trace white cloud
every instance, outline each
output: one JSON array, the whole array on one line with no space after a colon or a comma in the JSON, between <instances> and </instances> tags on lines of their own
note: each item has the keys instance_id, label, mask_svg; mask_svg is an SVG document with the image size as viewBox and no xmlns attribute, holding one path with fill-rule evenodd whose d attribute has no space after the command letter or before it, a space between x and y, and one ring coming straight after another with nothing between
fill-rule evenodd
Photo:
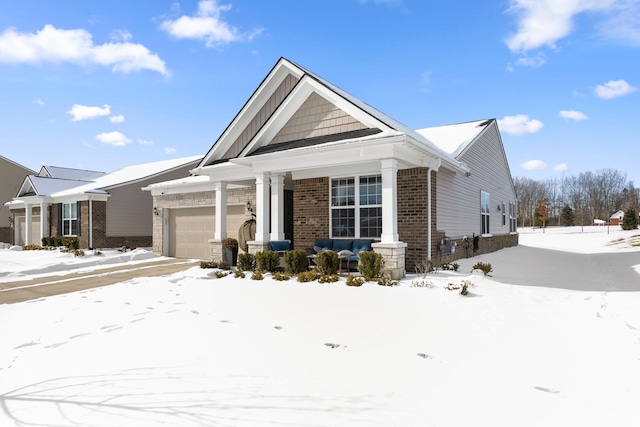
<instances>
[{"instance_id":1,"label":"white cloud","mask_svg":"<svg viewBox=\"0 0 640 427\"><path fill-rule=\"evenodd\" d=\"M608 82L603 85L596 86L595 93L596 96L603 99L610 99L626 95L630 93L634 92L638 89L630 85L624 80L619 80L613 81L613 80Z\"/></svg>"},{"instance_id":2,"label":"white cloud","mask_svg":"<svg viewBox=\"0 0 640 427\"><path fill-rule=\"evenodd\" d=\"M142 145L153 145L154 143L154 141L141 139L138 139L138 143Z\"/></svg>"},{"instance_id":3,"label":"white cloud","mask_svg":"<svg viewBox=\"0 0 640 427\"><path fill-rule=\"evenodd\" d=\"M120 29L118 29L111 32L110 36L112 40L117 41L127 42L132 39L132 35L129 31Z\"/></svg>"},{"instance_id":4,"label":"white cloud","mask_svg":"<svg viewBox=\"0 0 640 427\"><path fill-rule=\"evenodd\" d=\"M124 146L131 143L132 140L128 138L123 134L117 131L112 132L107 132L96 135L96 139L102 143L107 144L114 146Z\"/></svg>"},{"instance_id":5,"label":"white cloud","mask_svg":"<svg viewBox=\"0 0 640 427\"><path fill-rule=\"evenodd\" d=\"M527 57L522 57L518 59L515 63L516 67L517 66L536 68L542 66L546 61L546 56L541 52L533 56Z\"/></svg>"},{"instance_id":6,"label":"white cloud","mask_svg":"<svg viewBox=\"0 0 640 427\"><path fill-rule=\"evenodd\" d=\"M155 71L166 76L170 74L164 61L155 54L150 52L144 45L125 42L114 42L98 45L94 44L90 33L83 29L66 30L57 28L48 24L35 33L21 33L10 27L0 35L0 62L32 64L69 62L83 66L98 65L110 67L115 72L129 73L133 71L148 70Z\"/></svg>"},{"instance_id":7,"label":"white cloud","mask_svg":"<svg viewBox=\"0 0 640 427\"><path fill-rule=\"evenodd\" d=\"M125 121L125 119L123 115L115 115L117 116L113 116L109 117L109 120L113 123L121 123Z\"/></svg>"},{"instance_id":8,"label":"white cloud","mask_svg":"<svg viewBox=\"0 0 640 427\"><path fill-rule=\"evenodd\" d=\"M44 101L41 100L41 99L37 99L33 101L34 104L39 105L45 105Z\"/></svg>"},{"instance_id":9,"label":"white cloud","mask_svg":"<svg viewBox=\"0 0 640 427\"><path fill-rule=\"evenodd\" d=\"M521 115L510 116L506 116L502 119L498 121L498 125L501 131L514 135L521 135L529 133L536 133L544 126L542 122L535 119L530 119L527 115L519 114Z\"/></svg>"},{"instance_id":10,"label":"white cloud","mask_svg":"<svg viewBox=\"0 0 640 427\"><path fill-rule=\"evenodd\" d=\"M616 4L624 0L510 0L510 6L508 11L517 15L518 23L518 29L516 33L508 37L505 42L511 51L520 53L546 46L555 49L557 41L569 35L573 29L573 20L576 15L586 12L600 12L613 10Z\"/></svg>"},{"instance_id":11,"label":"white cloud","mask_svg":"<svg viewBox=\"0 0 640 427\"><path fill-rule=\"evenodd\" d=\"M177 150L175 148L167 147L164 149L165 154L173 154L177 152Z\"/></svg>"},{"instance_id":12,"label":"white cloud","mask_svg":"<svg viewBox=\"0 0 640 427\"><path fill-rule=\"evenodd\" d=\"M88 119L90 119L101 116L106 116L110 114L110 106L106 104L102 107L82 106L84 105L74 104L71 109L67 111L67 114L72 115L71 121L78 121Z\"/></svg>"},{"instance_id":13,"label":"white cloud","mask_svg":"<svg viewBox=\"0 0 640 427\"><path fill-rule=\"evenodd\" d=\"M568 166L566 163L562 163L557 165L552 169L557 172L564 172L568 170Z\"/></svg>"},{"instance_id":14,"label":"white cloud","mask_svg":"<svg viewBox=\"0 0 640 427\"><path fill-rule=\"evenodd\" d=\"M520 164L521 167L526 170L543 170L547 168L547 166L543 161L537 160L531 160Z\"/></svg>"},{"instance_id":15,"label":"white cloud","mask_svg":"<svg viewBox=\"0 0 640 427\"><path fill-rule=\"evenodd\" d=\"M176 38L182 39L184 38L189 39L204 40L206 47L212 47L239 41L250 40L261 32L261 29L254 30L252 33L243 34L235 27L230 25L221 18L222 13L231 9L231 5L219 5L216 0L201 0L198 4L198 10L194 16L182 16L175 20L166 20L160 24L160 28Z\"/></svg>"},{"instance_id":16,"label":"white cloud","mask_svg":"<svg viewBox=\"0 0 640 427\"><path fill-rule=\"evenodd\" d=\"M569 119L578 121L587 120L588 118L584 113L573 110L562 110L559 112L559 116L566 119Z\"/></svg>"}]
</instances>

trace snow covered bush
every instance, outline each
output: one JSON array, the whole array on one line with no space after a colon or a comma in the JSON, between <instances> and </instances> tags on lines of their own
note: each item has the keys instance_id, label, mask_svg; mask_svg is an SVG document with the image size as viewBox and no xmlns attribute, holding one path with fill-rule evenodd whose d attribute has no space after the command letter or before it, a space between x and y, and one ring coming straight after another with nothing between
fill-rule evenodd
<instances>
[{"instance_id":1,"label":"snow covered bush","mask_svg":"<svg viewBox=\"0 0 640 427\"><path fill-rule=\"evenodd\" d=\"M284 255L285 271L292 274L297 274L306 271L308 268L308 262L307 255L306 251L299 249L293 249L295 250L286 251Z\"/></svg>"},{"instance_id":2,"label":"snow covered bush","mask_svg":"<svg viewBox=\"0 0 640 427\"><path fill-rule=\"evenodd\" d=\"M363 251L358 253L359 260L358 265L358 270L363 277L368 281L382 277L382 271L384 267L384 261L382 257L379 253L372 251Z\"/></svg>"},{"instance_id":3,"label":"snow covered bush","mask_svg":"<svg viewBox=\"0 0 640 427\"><path fill-rule=\"evenodd\" d=\"M250 253L239 253L238 256L238 269L242 271L248 271L253 272L256 268L256 259L254 255Z\"/></svg>"},{"instance_id":4,"label":"snow covered bush","mask_svg":"<svg viewBox=\"0 0 640 427\"><path fill-rule=\"evenodd\" d=\"M349 275L346 280L346 285L349 286L361 286L363 285L365 281L363 277L359 276Z\"/></svg>"},{"instance_id":5,"label":"snow covered bush","mask_svg":"<svg viewBox=\"0 0 640 427\"><path fill-rule=\"evenodd\" d=\"M474 270L481 270L484 274L486 276L490 275L488 274L493 271L492 266L490 263L477 262L472 268Z\"/></svg>"}]
</instances>

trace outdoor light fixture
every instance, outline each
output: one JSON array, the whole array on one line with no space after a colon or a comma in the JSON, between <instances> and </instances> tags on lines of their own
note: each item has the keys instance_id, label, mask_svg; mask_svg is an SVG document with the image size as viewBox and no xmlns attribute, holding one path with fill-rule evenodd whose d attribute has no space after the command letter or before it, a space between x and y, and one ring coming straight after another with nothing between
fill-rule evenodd
<instances>
[{"instance_id":1,"label":"outdoor light fixture","mask_svg":"<svg viewBox=\"0 0 640 427\"><path fill-rule=\"evenodd\" d=\"M246 207L249 212L253 212L253 209L250 201L247 201L246 206Z\"/></svg>"},{"instance_id":2,"label":"outdoor light fixture","mask_svg":"<svg viewBox=\"0 0 640 427\"><path fill-rule=\"evenodd\" d=\"M159 212L157 208L158 207L154 207L153 209L153 213L155 216L159 216Z\"/></svg>"}]
</instances>

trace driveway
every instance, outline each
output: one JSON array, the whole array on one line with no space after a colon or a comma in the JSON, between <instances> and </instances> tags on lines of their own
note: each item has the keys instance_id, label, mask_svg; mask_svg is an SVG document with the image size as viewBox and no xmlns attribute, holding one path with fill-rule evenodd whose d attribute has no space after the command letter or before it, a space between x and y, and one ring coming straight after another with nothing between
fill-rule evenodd
<instances>
[{"instance_id":1,"label":"driveway","mask_svg":"<svg viewBox=\"0 0 640 427\"><path fill-rule=\"evenodd\" d=\"M583 254L521 246L504 249L496 253L483 255L474 259L491 263L493 268L492 279L500 282L518 285L537 286L586 291L618 292L627 291L640 291L640 275L632 266L640 264L640 252L605 253L593 254Z\"/></svg>"},{"instance_id":2,"label":"driveway","mask_svg":"<svg viewBox=\"0 0 640 427\"><path fill-rule=\"evenodd\" d=\"M159 261L147 262L139 264L129 264L90 271L82 273L73 272L66 275L56 275L34 279L0 283L0 304L8 304L27 301L49 296L73 292L110 285L141 277L155 277L169 275L199 265L200 261L176 259L165 259Z\"/></svg>"}]
</instances>

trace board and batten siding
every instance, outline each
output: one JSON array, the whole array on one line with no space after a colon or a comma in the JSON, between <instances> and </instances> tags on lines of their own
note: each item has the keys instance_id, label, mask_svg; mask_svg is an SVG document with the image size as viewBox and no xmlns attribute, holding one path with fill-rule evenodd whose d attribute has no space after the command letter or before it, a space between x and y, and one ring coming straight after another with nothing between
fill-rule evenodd
<instances>
[{"instance_id":1,"label":"board and batten siding","mask_svg":"<svg viewBox=\"0 0 640 427\"><path fill-rule=\"evenodd\" d=\"M441 168L438 173L437 186L437 229L450 237L457 238L481 234L481 211L480 206L481 190L490 194L490 234L494 235L509 234L509 203L516 203L516 195L507 161L498 132L495 121L472 143L456 158L470 166L471 172L470 176L449 171ZM506 224L502 226L502 205L504 201L506 208Z\"/></svg>"}]
</instances>

